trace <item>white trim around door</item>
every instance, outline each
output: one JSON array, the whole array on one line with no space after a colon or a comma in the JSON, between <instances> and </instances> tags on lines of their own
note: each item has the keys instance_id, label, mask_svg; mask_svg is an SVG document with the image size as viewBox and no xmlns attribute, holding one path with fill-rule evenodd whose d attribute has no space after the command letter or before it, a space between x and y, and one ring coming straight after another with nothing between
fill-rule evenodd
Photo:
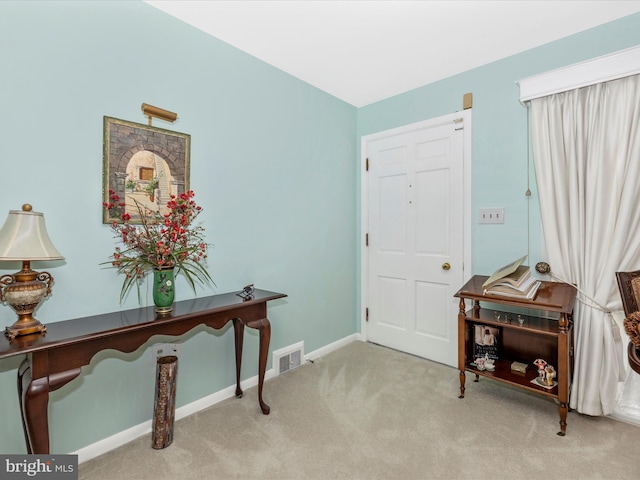
<instances>
[{"instance_id":1,"label":"white trim around door","mask_svg":"<svg viewBox=\"0 0 640 480\"><path fill-rule=\"evenodd\" d=\"M419 129L435 127L453 122L460 122L464 127L463 181L460 187L463 193L463 259L464 281L466 282L471 276L471 180L472 158L472 109L466 110L411 124L371 134L361 137L361 171L360 176L361 198L361 274L360 278L361 292L360 298L361 330L362 339L367 341L367 316L368 282L369 272L367 242L366 236L369 229L368 221L370 207L367 174L367 146L369 142L389 136L406 133Z\"/></svg>"}]
</instances>

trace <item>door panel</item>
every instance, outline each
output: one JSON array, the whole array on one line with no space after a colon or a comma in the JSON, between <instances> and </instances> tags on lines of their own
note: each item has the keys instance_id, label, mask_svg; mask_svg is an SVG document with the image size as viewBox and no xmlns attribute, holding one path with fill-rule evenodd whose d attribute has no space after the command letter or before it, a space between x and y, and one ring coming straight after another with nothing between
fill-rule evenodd
<instances>
[{"instance_id":1,"label":"door panel","mask_svg":"<svg viewBox=\"0 0 640 480\"><path fill-rule=\"evenodd\" d=\"M406 251L406 213L403 208L406 203L405 175L393 175L391 176L379 177L378 182L379 197L378 214L377 222L380 226L380 251L388 253L396 252L403 253Z\"/></svg>"},{"instance_id":2,"label":"door panel","mask_svg":"<svg viewBox=\"0 0 640 480\"><path fill-rule=\"evenodd\" d=\"M406 279L379 276L377 280L378 282L378 291L381 292L380 305L381 309L380 316L380 322L382 326L396 328L406 330L406 305L404 301L404 293L406 289Z\"/></svg>"},{"instance_id":3,"label":"door panel","mask_svg":"<svg viewBox=\"0 0 640 480\"><path fill-rule=\"evenodd\" d=\"M416 173L416 194L417 198L416 205L417 214L416 231L416 254L438 254L445 255L449 253L449 246L448 226L449 212L448 203L441 204L441 198L449 198L450 193L448 189L449 181L449 170L437 170ZM442 235L432 235L434 230L446 233ZM430 219L422 222L418 219Z\"/></svg>"},{"instance_id":4,"label":"door panel","mask_svg":"<svg viewBox=\"0 0 640 480\"><path fill-rule=\"evenodd\" d=\"M369 313L366 334L368 340L454 366L457 361L457 303L452 295L463 282L463 179L464 139L461 123L450 122L396 130L389 134L382 132L367 141L365 150L370 165L367 178L368 204L367 218L369 238L367 253L368 276L366 290ZM448 270L442 269L445 262L452 267Z\"/></svg>"},{"instance_id":5,"label":"door panel","mask_svg":"<svg viewBox=\"0 0 640 480\"><path fill-rule=\"evenodd\" d=\"M442 338L446 338L448 330L447 321L447 308L442 308L443 304L442 300L448 293L447 285L433 284L426 282L416 282L416 332L421 334L430 335Z\"/></svg>"}]
</instances>

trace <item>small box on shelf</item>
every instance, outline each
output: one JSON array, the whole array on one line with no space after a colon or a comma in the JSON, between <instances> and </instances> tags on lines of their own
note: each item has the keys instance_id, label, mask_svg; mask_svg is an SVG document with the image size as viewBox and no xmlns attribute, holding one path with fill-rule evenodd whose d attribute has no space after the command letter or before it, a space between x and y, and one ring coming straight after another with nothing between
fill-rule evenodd
<instances>
[{"instance_id":1,"label":"small box on shelf","mask_svg":"<svg viewBox=\"0 0 640 480\"><path fill-rule=\"evenodd\" d=\"M522 373L526 373L526 372L528 365L525 363L514 361L511 365L511 370L515 372Z\"/></svg>"}]
</instances>

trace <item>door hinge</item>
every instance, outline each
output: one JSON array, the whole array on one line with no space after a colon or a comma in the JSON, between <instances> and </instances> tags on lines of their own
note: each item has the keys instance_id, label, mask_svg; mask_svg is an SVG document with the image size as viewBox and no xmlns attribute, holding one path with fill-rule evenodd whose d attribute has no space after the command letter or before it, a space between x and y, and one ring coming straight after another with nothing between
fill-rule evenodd
<instances>
[{"instance_id":1,"label":"door hinge","mask_svg":"<svg viewBox=\"0 0 640 480\"><path fill-rule=\"evenodd\" d=\"M365 316L367 323L369 320L369 310L367 306Z\"/></svg>"},{"instance_id":2,"label":"door hinge","mask_svg":"<svg viewBox=\"0 0 640 480\"><path fill-rule=\"evenodd\" d=\"M369 171L369 160L370 159L366 158L366 171Z\"/></svg>"},{"instance_id":3,"label":"door hinge","mask_svg":"<svg viewBox=\"0 0 640 480\"><path fill-rule=\"evenodd\" d=\"M369 235L370 234L366 233L365 238L365 242L366 246L369 246Z\"/></svg>"}]
</instances>

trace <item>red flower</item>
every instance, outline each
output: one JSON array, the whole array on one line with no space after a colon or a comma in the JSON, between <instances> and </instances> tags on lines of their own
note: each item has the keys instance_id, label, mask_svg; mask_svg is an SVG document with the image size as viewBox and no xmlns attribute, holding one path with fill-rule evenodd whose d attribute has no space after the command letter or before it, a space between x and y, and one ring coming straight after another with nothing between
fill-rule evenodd
<instances>
[{"instance_id":1,"label":"red flower","mask_svg":"<svg viewBox=\"0 0 640 480\"><path fill-rule=\"evenodd\" d=\"M110 264L126 277L121 293L121 300L134 284L139 288L139 280L143 279L146 273L153 268L171 266L176 267L177 273L184 272L195 290L194 280L204 283L212 280L207 271L200 262L207 257L207 245L204 239L204 227L194 225L195 220L202 210L192 199L195 194L190 190L177 196L173 195L167 203L167 213L162 214L158 211L153 211L136 203L141 224L131 225L132 214L125 212L126 205L114 191L109 191L109 202L103 202L103 206L112 218L120 218L123 223L113 221L111 229L122 244L122 249L119 245L112 254Z\"/></svg>"}]
</instances>

